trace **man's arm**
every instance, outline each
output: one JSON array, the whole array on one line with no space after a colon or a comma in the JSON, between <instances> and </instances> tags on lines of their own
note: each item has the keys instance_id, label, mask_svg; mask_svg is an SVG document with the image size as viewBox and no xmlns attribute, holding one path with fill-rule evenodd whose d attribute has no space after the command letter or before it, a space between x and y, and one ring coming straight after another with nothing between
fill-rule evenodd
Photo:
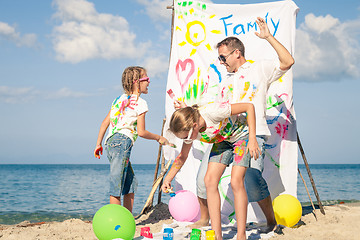
<instances>
[{"instance_id":1,"label":"man's arm","mask_svg":"<svg viewBox=\"0 0 360 240\"><path fill-rule=\"evenodd\" d=\"M287 49L271 34L268 27L266 23L262 18L258 17L256 21L259 27L260 31L260 33L255 32L256 36L257 36L262 39L266 39L274 49L276 52L279 58L280 64L280 69L283 70L287 70L291 68L291 66L295 63L294 59Z\"/></svg>"}]
</instances>

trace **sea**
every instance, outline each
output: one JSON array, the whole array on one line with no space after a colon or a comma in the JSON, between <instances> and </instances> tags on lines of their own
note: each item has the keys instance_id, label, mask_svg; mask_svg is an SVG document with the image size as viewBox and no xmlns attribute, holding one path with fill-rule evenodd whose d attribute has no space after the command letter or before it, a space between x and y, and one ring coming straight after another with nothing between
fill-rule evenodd
<instances>
[{"instance_id":1,"label":"sea","mask_svg":"<svg viewBox=\"0 0 360 240\"><path fill-rule=\"evenodd\" d=\"M78 218L84 220L91 220L98 209L107 204L109 200L108 191L108 181L109 165L105 164L96 165L92 164L69 164L55 165L51 164L31 165L0 164L0 224L15 224L25 221L35 222L62 221L72 218ZM329 205L344 202L360 202L360 164L310 164L309 168L320 199L323 205ZM152 188L156 166L155 164L132 164L139 183L134 204L133 213L134 217L141 212ZM298 200L305 206L310 206L308 191L313 202L317 205L317 199L314 193L305 165L299 165L299 169L306 183L307 191L299 174L298 178ZM170 198L168 194L161 194L161 201L168 204ZM158 203L158 190L154 196L153 206Z\"/></svg>"}]
</instances>

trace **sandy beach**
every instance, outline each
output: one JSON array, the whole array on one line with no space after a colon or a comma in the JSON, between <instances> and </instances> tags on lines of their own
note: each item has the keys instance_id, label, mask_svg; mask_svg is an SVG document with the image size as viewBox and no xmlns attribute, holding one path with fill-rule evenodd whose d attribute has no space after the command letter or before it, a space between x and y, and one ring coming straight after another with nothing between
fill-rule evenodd
<instances>
[{"instance_id":1,"label":"sandy beach","mask_svg":"<svg viewBox=\"0 0 360 240\"><path fill-rule=\"evenodd\" d=\"M304 211L302 218L296 228L286 228L282 229L282 234L271 234L270 238L268 234L260 239L316 239L336 240L347 239L345 240L359 239L360 231L358 227L360 223L360 203L347 203L328 206L324 206L326 215L322 214L318 208L314 212L310 211ZM50 239L86 239L88 240L97 239L93 232L91 222L86 222L79 219L71 219L61 222L47 222L33 223L25 222L15 225L0 225L0 239L8 240L15 239L41 240ZM152 233L160 233L164 224L171 224L174 222L169 212L166 204L161 204L155 206L150 212L136 219L136 228L135 239L144 239L140 236L140 227L149 226ZM251 235L248 239L259 239Z\"/></svg>"}]
</instances>

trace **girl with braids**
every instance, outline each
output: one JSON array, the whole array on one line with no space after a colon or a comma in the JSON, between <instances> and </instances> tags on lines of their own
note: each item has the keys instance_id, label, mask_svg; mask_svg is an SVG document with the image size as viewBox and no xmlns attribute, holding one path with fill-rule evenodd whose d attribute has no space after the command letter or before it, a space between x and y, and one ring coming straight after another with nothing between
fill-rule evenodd
<instances>
[{"instance_id":1,"label":"girl with braids","mask_svg":"<svg viewBox=\"0 0 360 240\"><path fill-rule=\"evenodd\" d=\"M126 68L122 75L122 85L125 93L115 99L112 104L111 109L103 121L100 128L94 153L95 157L100 159L103 149L101 143L110 124L110 127L105 140L105 145L107 152L107 156L110 163L110 204L117 204L121 205L121 195L125 196L123 204L131 213L134 201L134 196L137 186L137 182L131 164L129 160L132 147L138 136L148 139L158 140L159 144L166 144L170 145L166 138L150 132L145 129L145 115L148 110L147 102L140 97L141 94L147 94L150 80L145 69L141 67L136 66Z\"/></svg>"},{"instance_id":2,"label":"girl with braids","mask_svg":"<svg viewBox=\"0 0 360 240\"><path fill-rule=\"evenodd\" d=\"M207 201L212 228L215 232L217 240L222 240L220 206L220 197L218 189L218 185L221 177L226 167L233 163L231 174L231 185L234 195L235 212L237 221L237 239L246 239L246 227L247 205L248 204L246 191L244 185L244 179L247 167L249 167L251 157L258 158L260 150L256 140L255 121L255 112L253 104L249 103L241 103L231 104L227 102L216 103L216 102L200 107L196 106L180 108L173 113L169 125L169 130L177 137L183 140L183 144L180 154L175 160L165 179L161 188L164 192L168 192L171 187L171 182L186 160L194 139L209 143L218 143L212 149L210 154L208 166L204 180L206 188ZM241 114L246 112L246 117Z\"/></svg>"}]
</instances>

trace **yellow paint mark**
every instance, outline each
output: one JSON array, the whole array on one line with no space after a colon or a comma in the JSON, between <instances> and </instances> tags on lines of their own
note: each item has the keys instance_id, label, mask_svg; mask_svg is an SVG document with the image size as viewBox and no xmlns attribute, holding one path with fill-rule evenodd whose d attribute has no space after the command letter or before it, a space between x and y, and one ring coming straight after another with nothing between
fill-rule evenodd
<instances>
[{"instance_id":1,"label":"yellow paint mark","mask_svg":"<svg viewBox=\"0 0 360 240\"><path fill-rule=\"evenodd\" d=\"M245 85L244 89L245 93L244 93L240 96L240 100L241 100L245 97L250 86L250 82L245 82Z\"/></svg>"},{"instance_id":2,"label":"yellow paint mark","mask_svg":"<svg viewBox=\"0 0 360 240\"><path fill-rule=\"evenodd\" d=\"M219 30L212 30L209 32L216 34L221 34L221 31Z\"/></svg>"},{"instance_id":3,"label":"yellow paint mark","mask_svg":"<svg viewBox=\"0 0 360 240\"><path fill-rule=\"evenodd\" d=\"M209 43L205 45L208 50L211 51L212 50L210 44Z\"/></svg>"},{"instance_id":4,"label":"yellow paint mark","mask_svg":"<svg viewBox=\"0 0 360 240\"><path fill-rule=\"evenodd\" d=\"M251 96L249 98L250 101L252 101L255 95L255 92L252 92Z\"/></svg>"},{"instance_id":5,"label":"yellow paint mark","mask_svg":"<svg viewBox=\"0 0 360 240\"><path fill-rule=\"evenodd\" d=\"M180 46L183 46L187 44L184 40L183 42L179 43Z\"/></svg>"},{"instance_id":6,"label":"yellow paint mark","mask_svg":"<svg viewBox=\"0 0 360 240\"><path fill-rule=\"evenodd\" d=\"M190 54L190 56L191 56L196 53L196 49L193 49Z\"/></svg>"},{"instance_id":7,"label":"yellow paint mark","mask_svg":"<svg viewBox=\"0 0 360 240\"><path fill-rule=\"evenodd\" d=\"M241 100L245 97L246 93L244 93L240 96L240 100Z\"/></svg>"},{"instance_id":8,"label":"yellow paint mark","mask_svg":"<svg viewBox=\"0 0 360 240\"><path fill-rule=\"evenodd\" d=\"M196 84L198 87L199 85L200 75L201 71L199 67L198 69L197 79Z\"/></svg>"},{"instance_id":9,"label":"yellow paint mark","mask_svg":"<svg viewBox=\"0 0 360 240\"><path fill-rule=\"evenodd\" d=\"M189 10L190 14L193 14L194 10L193 8Z\"/></svg>"},{"instance_id":10,"label":"yellow paint mark","mask_svg":"<svg viewBox=\"0 0 360 240\"><path fill-rule=\"evenodd\" d=\"M244 92L245 91L247 91L248 90L250 86L250 82L245 82Z\"/></svg>"},{"instance_id":11,"label":"yellow paint mark","mask_svg":"<svg viewBox=\"0 0 360 240\"><path fill-rule=\"evenodd\" d=\"M187 24L187 31L185 35L186 40L192 45L196 47L200 45L204 40L205 42L206 36L206 30L205 25L201 22L196 20ZM200 40L197 40L196 38L196 42L193 41L190 36L190 28L195 25L197 25L201 27L203 32L204 32L204 38ZM195 36L195 35L196 34L192 35Z\"/></svg>"},{"instance_id":12,"label":"yellow paint mark","mask_svg":"<svg viewBox=\"0 0 360 240\"><path fill-rule=\"evenodd\" d=\"M215 17L217 15L214 14L209 17L210 19Z\"/></svg>"},{"instance_id":13,"label":"yellow paint mark","mask_svg":"<svg viewBox=\"0 0 360 240\"><path fill-rule=\"evenodd\" d=\"M176 32L177 30L182 31L180 27L176 26Z\"/></svg>"},{"instance_id":14,"label":"yellow paint mark","mask_svg":"<svg viewBox=\"0 0 360 240\"><path fill-rule=\"evenodd\" d=\"M282 78L285 74L281 76L278 80L279 82L283 82L283 79Z\"/></svg>"},{"instance_id":15,"label":"yellow paint mark","mask_svg":"<svg viewBox=\"0 0 360 240\"><path fill-rule=\"evenodd\" d=\"M198 37L198 33L194 33L194 38L197 38Z\"/></svg>"}]
</instances>

